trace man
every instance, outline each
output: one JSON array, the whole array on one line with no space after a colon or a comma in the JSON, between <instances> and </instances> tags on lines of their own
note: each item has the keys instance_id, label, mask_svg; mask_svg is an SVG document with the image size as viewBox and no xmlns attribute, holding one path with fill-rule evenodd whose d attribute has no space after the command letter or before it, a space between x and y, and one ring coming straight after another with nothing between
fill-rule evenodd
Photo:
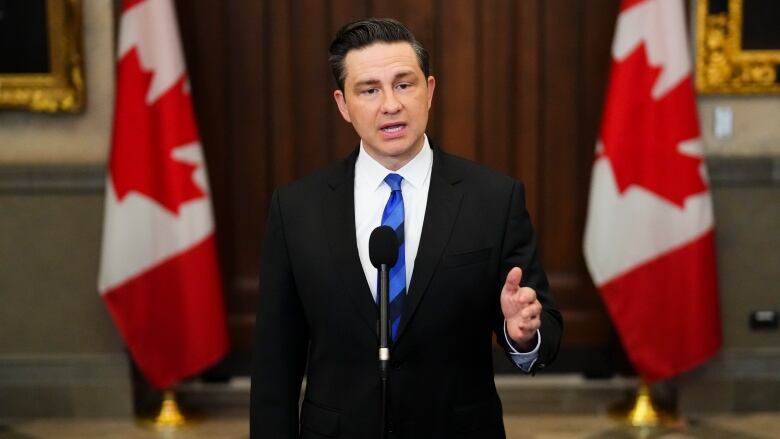
<instances>
[{"instance_id":1,"label":"man","mask_svg":"<svg viewBox=\"0 0 780 439\"><path fill-rule=\"evenodd\" d=\"M368 242L371 231L382 223L394 227L399 239L399 260L391 271L390 306L392 342L388 392L388 438L504 438L501 405L493 382L492 333L518 366L529 373L548 364L557 353L562 327L561 314L555 309L536 248L536 240L524 202L523 187L514 180L444 152L426 139L425 131L436 80L429 75L428 54L405 27L392 19L372 19L351 23L340 30L330 48L330 63L339 88L333 94L343 118L352 124L362 141L356 151L341 163L276 191L272 198L264 248L251 395L251 438L371 438L380 436L380 378L377 354L378 339L377 270L369 263ZM298 402L304 370L308 379L299 417Z\"/></svg>"}]
</instances>

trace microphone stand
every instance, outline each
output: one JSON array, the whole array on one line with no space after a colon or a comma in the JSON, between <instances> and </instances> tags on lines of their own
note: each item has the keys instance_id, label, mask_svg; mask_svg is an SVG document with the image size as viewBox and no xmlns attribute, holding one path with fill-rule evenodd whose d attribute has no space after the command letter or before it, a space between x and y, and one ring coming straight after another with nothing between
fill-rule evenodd
<instances>
[{"instance_id":1,"label":"microphone stand","mask_svg":"<svg viewBox=\"0 0 780 439\"><path fill-rule=\"evenodd\" d=\"M380 420L381 431L380 438L385 439L387 435L387 397L388 367L390 360L389 337L389 322L388 318L389 296L388 290L389 282L389 269L387 264L381 264L379 272L379 295L380 309L379 332L379 349L378 353L381 385Z\"/></svg>"}]
</instances>

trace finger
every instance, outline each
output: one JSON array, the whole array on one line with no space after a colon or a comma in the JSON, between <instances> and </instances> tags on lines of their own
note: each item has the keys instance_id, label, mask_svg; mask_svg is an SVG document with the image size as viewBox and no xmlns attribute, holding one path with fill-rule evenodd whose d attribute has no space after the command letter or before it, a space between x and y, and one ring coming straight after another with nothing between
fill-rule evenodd
<instances>
[{"instance_id":1,"label":"finger","mask_svg":"<svg viewBox=\"0 0 780 439\"><path fill-rule=\"evenodd\" d=\"M516 328L521 331L525 332L534 331L540 326L541 321L538 316L534 316L534 318L529 318L527 319L523 318L517 319L511 324Z\"/></svg>"},{"instance_id":2,"label":"finger","mask_svg":"<svg viewBox=\"0 0 780 439\"><path fill-rule=\"evenodd\" d=\"M519 289L518 300L526 304L532 304L537 301L537 299L535 290L529 287L522 287Z\"/></svg>"},{"instance_id":3,"label":"finger","mask_svg":"<svg viewBox=\"0 0 780 439\"><path fill-rule=\"evenodd\" d=\"M520 326L516 324L508 328L509 335L512 339L517 340L523 340L527 338L527 332Z\"/></svg>"},{"instance_id":4,"label":"finger","mask_svg":"<svg viewBox=\"0 0 780 439\"><path fill-rule=\"evenodd\" d=\"M517 340L526 340L531 338L536 332L540 326L538 322L526 322L528 323L516 324L508 328L509 335L512 339Z\"/></svg>"},{"instance_id":5,"label":"finger","mask_svg":"<svg viewBox=\"0 0 780 439\"><path fill-rule=\"evenodd\" d=\"M519 290L519 284L522 277L522 270L518 267L513 267L507 275L504 287L504 289L510 292L515 292Z\"/></svg>"},{"instance_id":6,"label":"finger","mask_svg":"<svg viewBox=\"0 0 780 439\"><path fill-rule=\"evenodd\" d=\"M540 327L540 320L536 319L529 321L525 326L525 332L528 333L533 333L537 331Z\"/></svg>"},{"instance_id":7,"label":"finger","mask_svg":"<svg viewBox=\"0 0 780 439\"><path fill-rule=\"evenodd\" d=\"M538 301L526 306L520 312L520 316L527 320L531 320L538 319L540 315L542 308L540 303Z\"/></svg>"}]
</instances>

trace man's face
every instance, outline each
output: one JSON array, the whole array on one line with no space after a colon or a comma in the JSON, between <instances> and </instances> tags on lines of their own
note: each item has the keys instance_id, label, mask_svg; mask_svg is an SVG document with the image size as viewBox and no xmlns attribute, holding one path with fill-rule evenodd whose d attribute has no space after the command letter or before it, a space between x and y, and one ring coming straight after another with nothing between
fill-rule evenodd
<instances>
[{"instance_id":1,"label":"man's face","mask_svg":"<svg viewBox=\"0 0 780 439\"><path fill-rule=\"evenodd\" d=\"M388 169L397 170L413 158L422 146L435 84L432 75L426 79L418 64L416 55L410 44L405 42L384 43L379 42L363 48L349 51L344 61L346 75L344 91L336 90L333 95L344 119L351 123L362 140L368 154Z\"/></svg>"}]
</instances>

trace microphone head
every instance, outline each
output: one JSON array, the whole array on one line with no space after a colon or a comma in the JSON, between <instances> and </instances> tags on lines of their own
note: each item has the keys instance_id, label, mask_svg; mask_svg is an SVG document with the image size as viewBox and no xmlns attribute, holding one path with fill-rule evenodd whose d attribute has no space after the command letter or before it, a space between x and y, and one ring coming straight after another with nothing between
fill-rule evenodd
<instances>
[{"instance_id":1,"label":"microphone head","mask_svg":"<svg viewBox=\"0 0 780 439\"><path fill-rule=\"evenodd\" d=\"M388 268L394 266L398 258L398 239L394 230L385 224L374 229L370 235L369 246L369 255L371 263L374 267L379 268L381 264L386 264Z\"/></svg>"}]
</instances>

